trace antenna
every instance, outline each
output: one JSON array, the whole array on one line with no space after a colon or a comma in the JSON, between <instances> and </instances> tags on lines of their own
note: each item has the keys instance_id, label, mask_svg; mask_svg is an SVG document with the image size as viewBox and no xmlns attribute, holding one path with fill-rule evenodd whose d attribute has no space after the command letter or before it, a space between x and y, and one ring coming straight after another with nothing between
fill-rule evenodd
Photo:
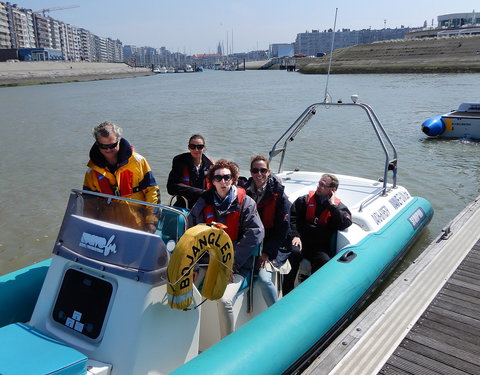
<instances>
[{"instance_id":1,"label":"antenna","mask_svg":"<svg viewBox=\"0 0 480 375\"><path fill-rule=\"evenodd\" d=\"M328 98L330 98L330 96L328 92L328 85L330 72L332 61L333 50L334 46L335 35L337 16L338 8L336 8L335 15L334 25L333 30L332 41L330 53L329 63L328 67L326 84L325 89L324 102L329 102Z\"/></svg>"}]
</instances>

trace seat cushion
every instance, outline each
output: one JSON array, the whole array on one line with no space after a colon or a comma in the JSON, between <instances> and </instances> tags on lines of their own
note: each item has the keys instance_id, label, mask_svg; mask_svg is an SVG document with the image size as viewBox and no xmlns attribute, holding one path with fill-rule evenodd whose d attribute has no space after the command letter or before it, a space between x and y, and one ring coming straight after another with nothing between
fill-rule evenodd
<instances>
[{"instance_id":1,"label":"seat cushion","mask_svg":"<svg viewBox=\"0 0 480 375\"><path fill-rule=\"evenodd\" d=\"M0 328L0 374L11 375L43 375L47 374L64 375L85 375L86 371L87 357L83 354L74 349L69 347L64 344L45 335L39 331L25 324L19 323L14 323Z\"/></svg>"}]
</instances>

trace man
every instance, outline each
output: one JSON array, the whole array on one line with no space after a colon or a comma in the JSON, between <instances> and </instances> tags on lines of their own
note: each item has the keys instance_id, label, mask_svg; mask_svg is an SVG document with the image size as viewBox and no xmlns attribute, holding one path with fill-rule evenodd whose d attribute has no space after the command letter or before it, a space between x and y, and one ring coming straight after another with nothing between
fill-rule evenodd
<instances>
[{"instance_id":1,"label":"man","mask_svg":"<svg viewBox=\"0 0 480 375\"><path fill-rule=\"evenodd\" d=\"M110 122L103 122L92 130L95 142L90 151L90 159L87 165L88 169L85 175L84 184L84 189L107 194L120 196L155 204L159 203L159 190L151 169L146 159L138 153L134 152L132 147L127 140L121 137L122 129ZM150 209L142 213L143 208L124 205L120 206L119 209L109 215L115 218L114 222L154 233L156 220Z\"/></svg>"},{"instance_id":2,"label":"man","mask_svg":"<svg viewBox=\"0 0 480 375\"><path fill-rule=\"evenodd\" d=\"M312 274L329 261L331 257L335 255L335 249L332 245L332 241L337 231L345 229L352 224L351 215L349 210L340 200L336 195L336 193L339 183L335 175L328 174L324 174L319 181L316 191L311 191L306 195L296 199L291 208L291 227L292 245L299 248L301 252L293 252L290 262L292 266L292 270L284 279L284 285L287 284L287 294L293 287L293 283L296 276L301 258L305 258L310 261L312 269Z\"/></svg>"}]
</instances>

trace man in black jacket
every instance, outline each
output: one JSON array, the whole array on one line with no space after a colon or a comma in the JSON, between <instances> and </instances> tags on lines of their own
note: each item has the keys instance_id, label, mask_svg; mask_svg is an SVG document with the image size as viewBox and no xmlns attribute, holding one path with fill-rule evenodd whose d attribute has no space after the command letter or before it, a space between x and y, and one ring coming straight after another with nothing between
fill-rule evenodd
<instances>
[{"instance_id":1,"label":"man in black jacket","mask_svg":"<svg viewBox=\"0 0 480 375\"><path fill-rule=\"evenodd\" d=\"M293 252L290 262L292 266L291 272L285 276L284 288L287 283L287 294L293 287L293 285L301 258L305 258L310 261L312 268L312 274L330 260L336 254L336 249L332 245L332 241L338 230L344 230L352 224L351 215L349 210L340 200L336 195L336 191L338 187L338 180L335 175L328 174L324 174L319 181L316 191L312 191L307 194L296 199L291 208L290 217L291 226L292 246L299 248L300 252Z\"/></svg>"}]
</instances>

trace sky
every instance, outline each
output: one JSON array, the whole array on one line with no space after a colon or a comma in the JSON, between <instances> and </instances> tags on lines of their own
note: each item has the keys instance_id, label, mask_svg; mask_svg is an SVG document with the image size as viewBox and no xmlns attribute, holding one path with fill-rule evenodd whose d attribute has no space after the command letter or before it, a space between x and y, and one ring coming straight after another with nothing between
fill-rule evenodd
<instances>
[{"instance_id":1,"label":"sky","mask_svg":"<svg viewBox=\"0 0 480 375\"><path fill-rule=\"evenodd\" d=\"M215 53L219 42L223 44L224 52L246 52L260 49L265 50L273 43L294 43L297 34L315 29L322 31L333 28L336 8L338 8L336 29L348 29L352 30L406 27L422 27L425 21L429 26L437 24L437 16L451 13L480 12L479 1L461 0L457 2L449 0L424 1L414 0L392 1L384 0L344 1L284 0L143 0L130 1L121 0L10 0L9 2L34 11L49 8L79 6L74 8L51 11L50 16L58 20L86 29L99 36L120 39L124 45L148 46L156 48L165 47L172 52L180 52L188 54L207 53Z\"/></svg>"}]
</instances>

